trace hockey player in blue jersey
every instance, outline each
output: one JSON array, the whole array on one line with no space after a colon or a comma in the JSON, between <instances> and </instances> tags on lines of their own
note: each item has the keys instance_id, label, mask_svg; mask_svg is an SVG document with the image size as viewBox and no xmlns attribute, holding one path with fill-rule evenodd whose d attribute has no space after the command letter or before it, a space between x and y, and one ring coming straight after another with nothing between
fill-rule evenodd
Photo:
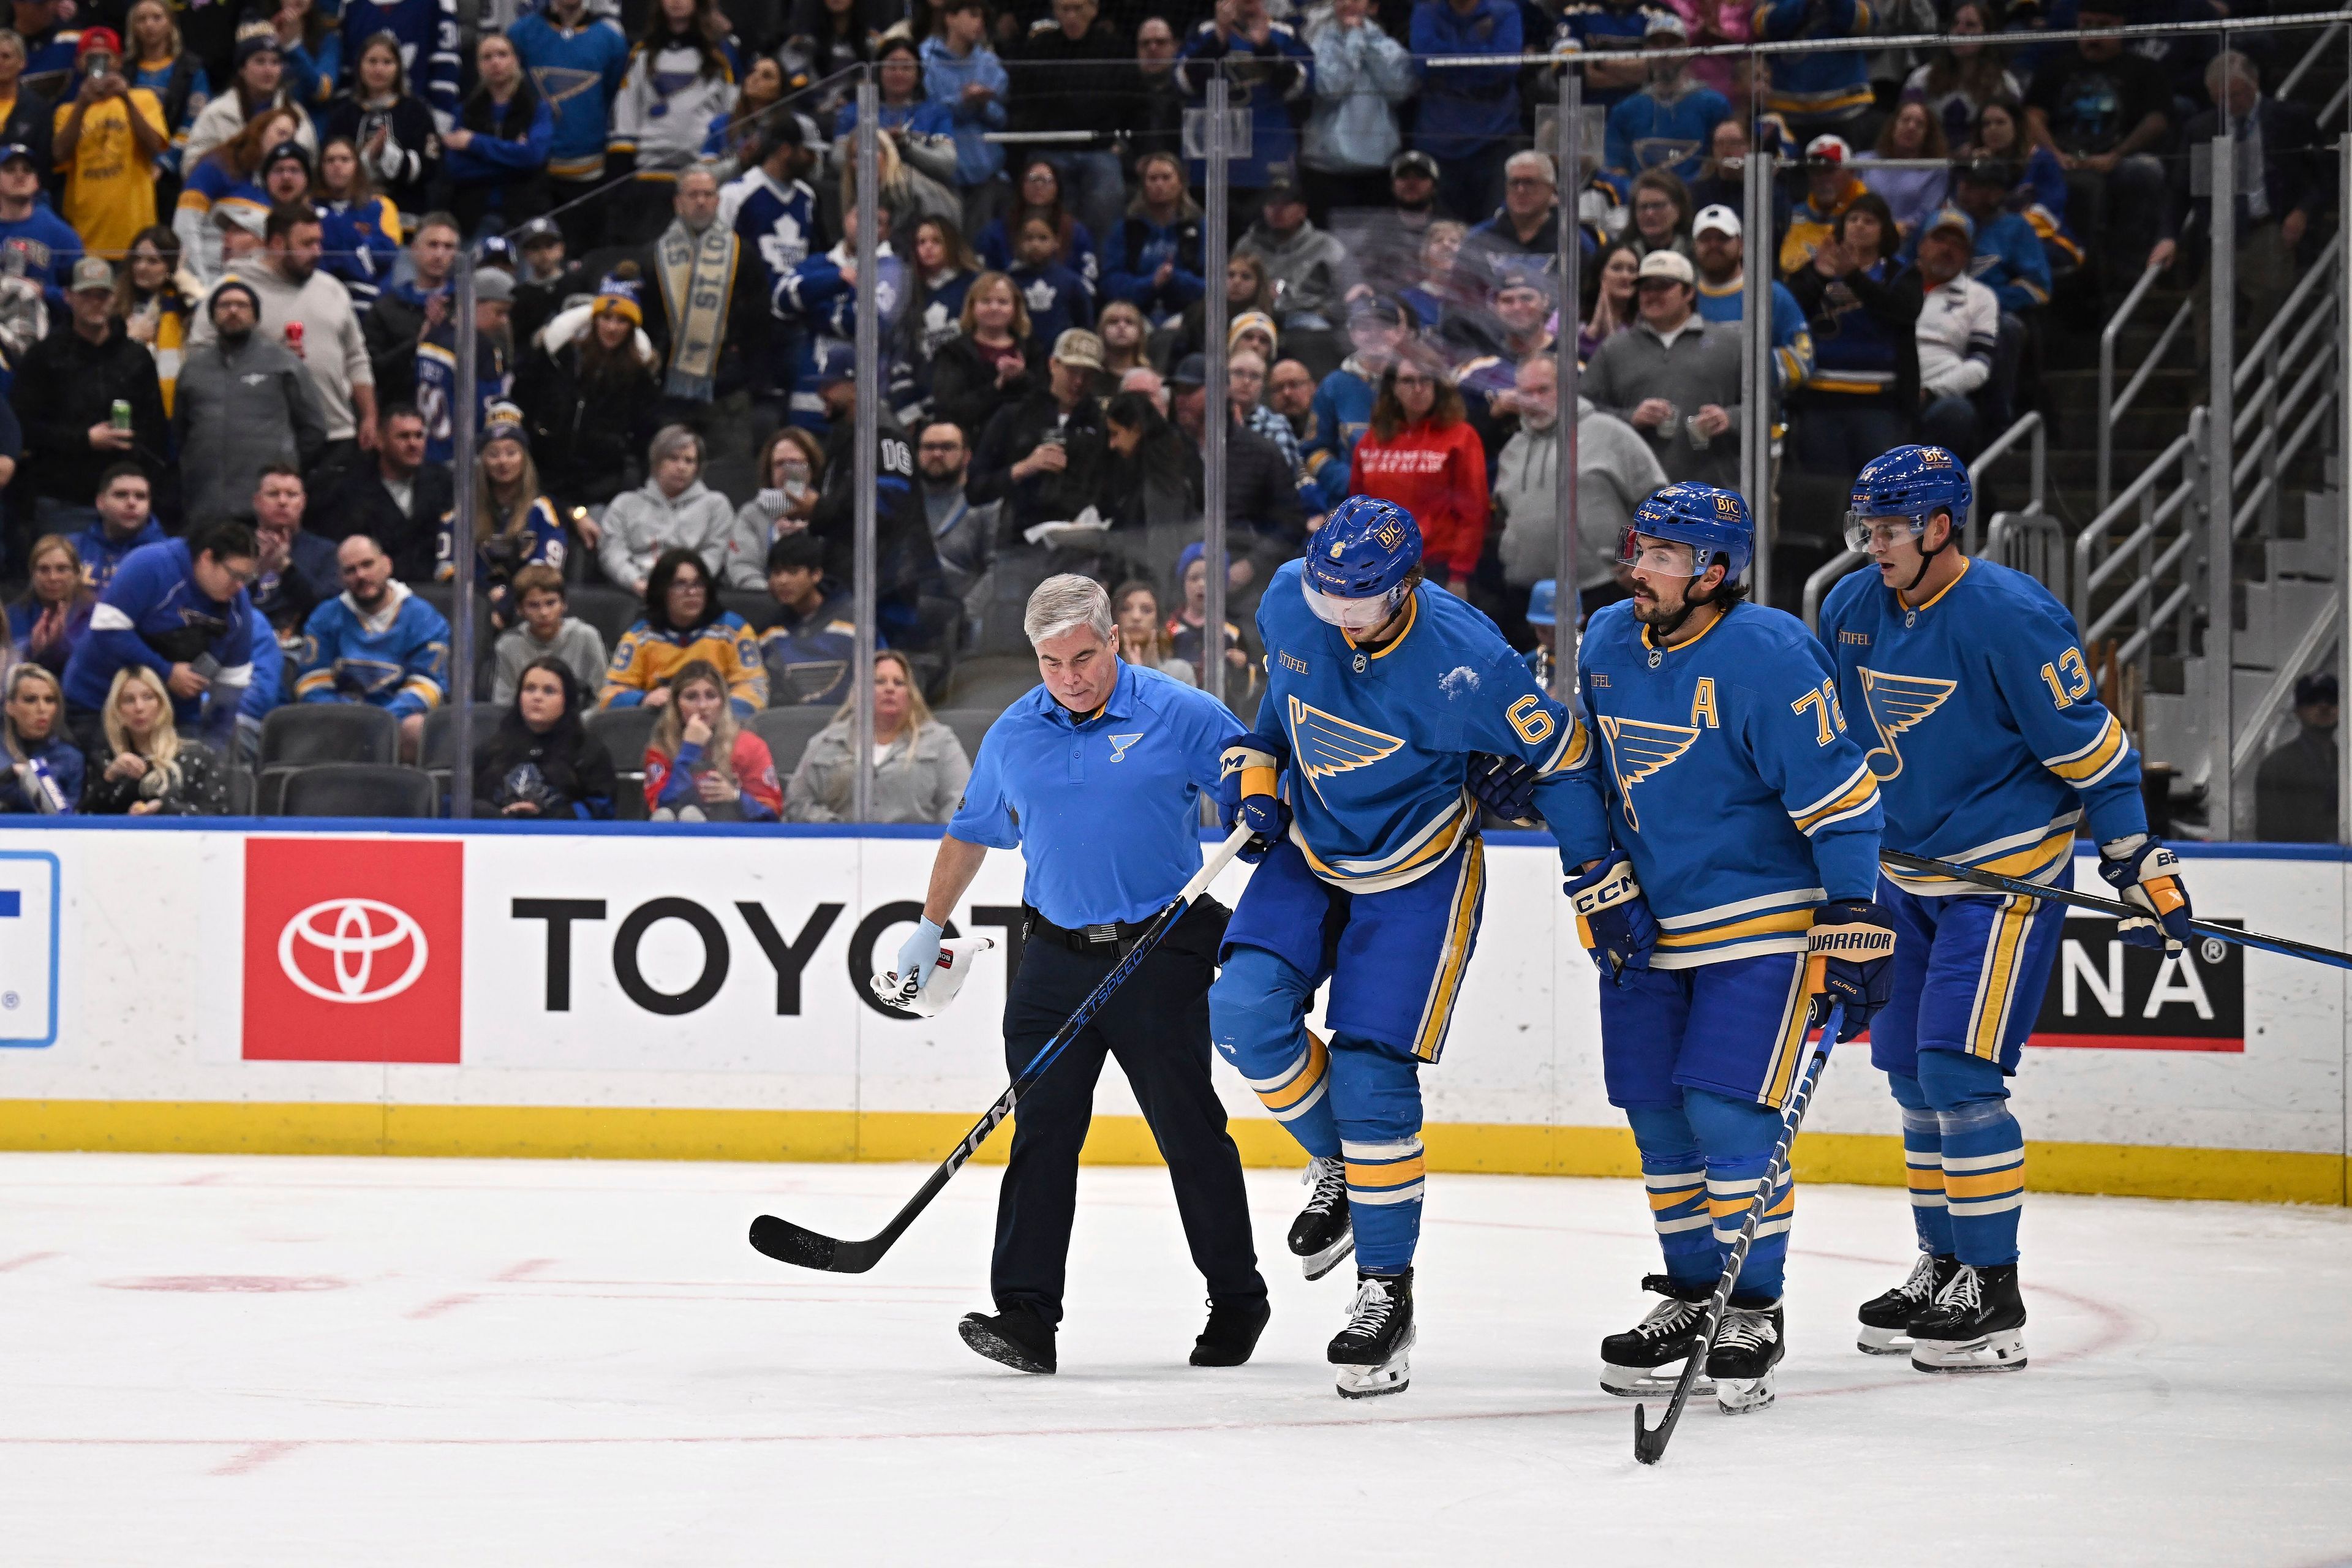
<instances>
[{"instance_id":1,"label":"hockey player in blue jersey","mask_svg":"<svg viewBox=\"0 0 2352 1568\"><path fill-rule=\"evenodd\" d=\"M1517 759L1531 772L1530 795L1568 819L1581 805L1597 820L1593 795L1568 781L1589 763L1589 738L1571 712L1545 695L1490 622L1458 598L1421 580L1422 535L1410 511L1361 495L1337 506L1304 559L1276 570L1257 611L1269 679L1255 733L1225 752L1225 794L1262 858L1223 936L1221 976L1210 994L1213 1043L1310 1155L1311 1198L1289 1238L1312 1279L1356 1250L1360 1280L1346 1325L1327 1350L1343 1397L1402 1391L1413 1337L1412 1268L1423 1190L1420 1068L1437 1060L1477 933L1486 878L1478 814L1465 783L1478 752ZM1328 982L1328 1042L1303 1023L1316 991Z\"/></svg>"},{"instance_id":2,"label":"hockey player in blue jersey","mask_svg":"<svg viewBox=\"0 0 2352 1568\"><path fill-rule=\"evenodd\" d=\"M1602 1342L1602 1387L1630 1396L1664 1387L1697 1345L1709 1301L1766 1168L1805 1053L1805 1033L1832 998L1844 1003L1844 1038L1858 1035L1886 994L1892 921L1874 901L1880 815L1875 780L1843 723L1827 658L1796 618L1746 599L1753 532L1745 501L1732 491L1685 482L1662 489L1638 508L1621 551L1635 596L1592 615L1578 654L1581 693L1600 757L1577 780L1607 807L1566 823L1545 808L1573 876L1567 888L1584 942L1599 968L1604 1077L1610 1101L1624 1110L1634 1134L1666 1270L1643 1285L1666 1299L1637 1327ZM1769 1405L1785 1343L1780 1297L1794 1203L1792 1178L1784 1172L1737 1280L1706 1370L1721 1408L1733 1413Z\"/></svg>"},{"instance_id":3,"label":"hockey player in blue jersey","mask_svg":"<svg viewBox=\"0 0 2352 1568\"><path fill-rule=\"evenodd\" d=\"M2058 887L2070 886L2076 835L2084 826L2101 849L2100 874L2147 918L2124 924L2125 940L2166 948L2186 964L2190 910L2176 857L2147 833L2137 759L2120 723L2100 702L2071 616L2037 581L1961 551L1971 486L1959 459L1941 447L1903 446L1866 464L1855 481L1846 537L1874 563L1837 584L1822 612L1819 635L1836 666L1843 703L1871 739L1869 759L1884 802L1885 847ZM1886 869L1878 893L1898 927L1891 1001L1873 1027L1872 1055L1900 1104L1919 1258L1907 1282L1862 1307L1860 1349L1877 1354L1910 1352L1914 1367L1931 1372L2016 1370L2025 1365L2016 1236L2024 1185L2022 1133L2008 1107L2008 1086L2044 994L2059 944L2063 910L2038 900L1984 893L1954 879Z\"/></svg>"}]
</instances>

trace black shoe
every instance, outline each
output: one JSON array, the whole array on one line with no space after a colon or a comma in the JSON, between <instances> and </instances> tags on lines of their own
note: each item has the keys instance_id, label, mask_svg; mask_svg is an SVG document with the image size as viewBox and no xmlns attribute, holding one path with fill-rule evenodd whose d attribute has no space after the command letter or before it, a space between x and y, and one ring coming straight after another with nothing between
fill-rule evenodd
<instances>
[{"instance_id":1,"label":"black shoe","mask_svg":"<svg viewBox=\"0 0 2352 1568\"><path fill-rule=\"evenodd\" d=\"M1412 1289L1412 1270L1390 1278L1361 1273L1347 1326L1328 1343L1326 1359L1337 1368L1337 1390L1343 1397L1359 1398L1402 1392L1409 1385L1409 1352L1415 1339Z\"/></svg>"},{"instance_id":2,"label":"black shoe","mask_svg":"<svg viewBox=\"0 0 2352 1568\"><path fill-rule=\"evenodd\" d=\"M1190 1359L1192 1365L1201 1367L1233 1367L1247 1363L1270 1316L1270 1304L1260 1297L1223 1303L1211 1300L1208 1322L1197 1339Z\"/></svg>"},{"instance_id":3,"label":"black shoe","mask_svg":"<svg viewBox=\"0 0 2352 1568\"><path fill-rule=\"evenodd\" d=\"M1911 1320L1928 1308L1958 1269L1958 1259L1953 1255L1921 1252L1907 1280L1865 1303L1857 1311L1861 1326L1856 1347L1868 1355L1906 1354L1913 1347L1908 1330Z\"/></svg>"},{"instance_id":4,"label":"black shoe","mask_svg":"<svg viewBox=\"0 0 2352 1568\"><path fill-rule=\"evenodd\" d=\"M1339 1158L1312 1158L1303 1179L1312 1189L1310 1197L1289 1230L1287 1243L1292 1253L1300 1258L1306 1279L1316 1281L1328 1273L1354 1249L1351 1214L1347 1194L1344 1163Z\"/></svg>"},{"instance_id":5,"label":"black shoe","mask_svg":"<svg viewBox=\"0 0 2352 1568\"><path fill-rule=\"evenodd\" d=\"M1666 1297L1634 1329L1605 1337L1601 1348L1602 1365L1600 1381L1605 1392L1631 1398L1669 1394L1679 1377L1681 1365L1694 1351L1704 1328L1707 1304L1715 1288L1712 1283L1682 1285L1666 1276L1646 1276L1642 1282L1642 1289ZM1713 1394L1713 1385L1703 1377L1694 1384L1694 1394Z\"/></svg>"},{"instance_id":6,"label":"black shoe","mask_svg":"<svg viewBox=\"0 0 2352 1568\"><path fill-rule=\"evenodd\" d=\"M966 1344L982 1355L1024 1373L1051 1374L1056 1372L1055 1328L1033 1311L1015 1305L992 1316L976 1313L966 1314L959 1325L959 1332Z\"/></svg>"},{"instance_id":7,"label":"black shoe","mask_svg":"<svg viewBox=\"0 0 2352 1568\"><path fill-rule=\"evenodd\" d=\"M1912 1367L1930 1373L2007 1372L2024 1369L2028 1362L2021 1331L2026 1320L2015 1264L1980 1268L1962 1264L1928 1307L1910 1320Z\"/></svg>"},{"instance_id":8,"label":"black shoe","mask_svg":"<svg viewBox=\"0 0 2352 1568\"><path fill-rule=\"evenodd\" d=\"M1780 1301L1762 1307L1729 1305L1706 1364L1706 1373L1716 1381L1718 1408L1728 1415L1768 1407L1775 1399L1773 1370L1786 1353L1783 1316Z\"/></svg>"}]
</instances>

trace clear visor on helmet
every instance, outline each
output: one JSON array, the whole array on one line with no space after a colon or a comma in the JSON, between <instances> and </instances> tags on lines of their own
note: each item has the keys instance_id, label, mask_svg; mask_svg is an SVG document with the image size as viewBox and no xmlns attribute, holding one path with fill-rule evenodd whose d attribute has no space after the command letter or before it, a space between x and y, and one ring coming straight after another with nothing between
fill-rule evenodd
<instances>
[{"instance_id":1,"label":"clear visor on helmet","mask_svg":"<svg viewBox=\"0 0 2352 1568\"><path fill-rule=\"evenodd\" d=\"M1714 552L1704 551L1686 542L1671 540L1643 534L1630 526L1622 533L1618 561L1627 567L1657 574L1690 578L1698 577L1714 560Z\"/></svg>"},{"instance_id":2,"label":"clear visor on helmet","mask_svg":"<svg viewBox=\"0 0 2352 1568\"><path fill-rule=\"evenodd\" d=\"M1376 629L1394 614L1408 589L1402 583L1382 594L1364 598L1351 598L1321 593L1302 576L1302 592L1308 607L1318 618L1348 633L1361 635Z\"/></svg>"},{"instance_id":3,"label":"clear visor on helmet","mask_svg":"<svg viewBox=\"0 0 2352 1568\"><path fill-rule=\"evenodd\" d=\"M1843 534L1849 549L1876 555L1900 542L1916 541L1923 537L1932 514L1913 515L1898 514L1872 515L1851 510L1844 515Z\"/></svg>"}]
</instances>

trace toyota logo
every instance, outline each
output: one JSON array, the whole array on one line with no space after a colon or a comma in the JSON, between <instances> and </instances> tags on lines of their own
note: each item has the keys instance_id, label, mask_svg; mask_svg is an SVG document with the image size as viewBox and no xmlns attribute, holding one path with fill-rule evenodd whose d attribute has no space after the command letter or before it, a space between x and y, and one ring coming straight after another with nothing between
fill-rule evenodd
<instances>
[{"instance_id":1,"label":"toyota logo","mask_svg":"<svg viewBox=\"0 0 2352 1568\"><path fill-rule=\"evenodd\" d=\"M374 900L346 898L322 900L297 912L282 929L278 946L280 966L290 982L310 995L332 1003L361 1004L387 1000L406 991L422 974L429 959L426 939L416 921L401 909ZM298 959L299 945L323 951L331 957L332 985L322 984L307 973ZM406 943L408 948L407 964L395 976L378 983L378 959Z\"/></svg>"}]
</instances>

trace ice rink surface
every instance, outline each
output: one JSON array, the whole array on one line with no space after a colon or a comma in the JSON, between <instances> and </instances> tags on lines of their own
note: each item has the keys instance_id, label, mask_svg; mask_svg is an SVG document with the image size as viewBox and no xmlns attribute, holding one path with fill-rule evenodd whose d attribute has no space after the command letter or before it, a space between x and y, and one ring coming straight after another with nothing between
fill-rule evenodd
<instances>
[{"instance_id":1,"label":"ice rink surface","mask_svg":"<svg viewBox=\"0 0 2352 1568\"><path fill-rule=\"evenodd\" d=\"M1896 1190L1812 1187L1801 1194L1780 1405L1735 1419L1697 1400L1658 1469L1632 1461L1630 1405L1596 1391L1596 1342L1645 1310L1635 1287L1655 1257L1635 1184L1444 1175L1431 1179L1412 1389L1393 1398L1342 1403L1321 1360L1352 1276L1306 1284L1286 1255L1265 1258L1276 1313L1255 1363L1234 1372L1185 1365L1201 1304L1160 1171L1086 1171L1058 1377L1031 1379L980 1361L955 1336L959 1315L983 1307L996 1170L968 1171L872 1275L810 1276L751 1253L743 1230L763 1208L838 1234L869 1233L922 1179L913 1166L793 1166L0 1154L0 1559L8 1564L413 1563L1612 1563L2329 1564L2352 1559L2352 1213L2325 1210L2036 1196L2025 1218L2031 1369L2007 1377L1935 1379L1853 1350L1853 1308L1906 1270L1908 1216ZM1292 1173L1250 1173L1260 1243L1275 1249L1302 1193Z\"/></svg>"}]
</instances>

